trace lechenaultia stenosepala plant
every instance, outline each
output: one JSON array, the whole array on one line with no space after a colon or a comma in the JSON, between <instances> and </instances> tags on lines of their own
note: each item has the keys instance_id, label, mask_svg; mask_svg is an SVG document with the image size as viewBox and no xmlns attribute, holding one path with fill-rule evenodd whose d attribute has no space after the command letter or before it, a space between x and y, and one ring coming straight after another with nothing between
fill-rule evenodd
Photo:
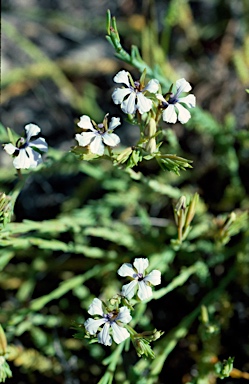
<instances>
[{"instance_id":1,"label":"lechenaultia stenosepala plant","mask_svg":"<svg viewBox=\"0 0 249 384\"><path fill-rule=\"evenodd\" d=\"M195 98L194 94L180 95L191 91L191 86L185 79L181 78L171 85L167 92L162 92L162 86L159 80L155 78L148 80L147 75L151 76L149 69L139 57L133 46L133 57L127 57L127 53L120 46L117 30L109 20L108 29L108 38L118 53L118 57L122 60L129 63L136 62L134 66L142 73L138 80L134 80L131 74L125 70L119 71L112 80L119 86L113 91L112 98L113 102L119 106L130 122L140 127L140 139L133 147L125 148L120 152L118 148L120 141L117 130L122 129L120 118L116 117L109 118L108 112L104 117L102 122L96 122L87 115L81 116L78 125L80 132L76 134L75 138L78 144L71 150L82 160L89 161L103 156L112 161L114 165L127 169L132 168L142 161L155 159L163 169L172 171L176 173L191 166L189 161L174 154L165 154L161 152L160 130L162 121L173 124L177 121L184 124L191 118L190 109L195 107ZM95 297L89 308L88 312L91 316L84 323L87 338L109 347L113 340L117 345L130 338L139 356L155 357L149 343L156 340L162 335L161 331L154 330L150 332L138 333L129 325L132 319L132 313L137 302L152 298L152 286L160 284L160 270L154 270L146 275L145 271L149 265L148 259L137 258L132 265L126 263L119 268L118 274L123 277L127 276L131 278L131 282L123 286L122 291L105 302ZM10 134L11 143L5 144L4 149L9 155L13 156L13 164L21 177L21 169L36 168L42 161L42 154L48 151L46 140L37 137L41 129L35 124L30 123L25 126L26 138L21 138L14 142ZM175 208L175 216L178 227L178 245L187 236L190 223L193 217L198 198L197 193L187 208L184 196L180 199ZM137 294L137 300L133 299Z\"/></svg>"},{"instance_id":2,"label":"lechenaultia stenosepala plant","mask_svg":"<svg viewBox=\"0 0 249 384\"><path fill-rule=\"evenodd\" d=\"M163 96L159 81L154 78L146 82L146 69L144 69L139 80L134 80L129 72L125 70L119 71L113 78L114 82L122 87L116 87L112 95L113 102L121 107L122 111L127 114L130 122L139 126L140 130L140 139L136 146L124 149L121 153L113 152L113 148L117 147L120 142L119 136L112 131L121 125L120 118L112 117L109 121L107 112L101 124L96 122L86 115L81 116L77 125L82 131L76 134L75 138L79 145L72 149L77 155L81 154L81 159L88 160L105 155L116 165L131 168L144 159L155 159L163 164L164 155L160 150L161 143L157 141L160 120L170 123L174 123L178 120L182 123L186 123L191 117L189 111L181 104L183 103L190 108L195 107L195 96L191 94L184 97L179 97L182 92L189 92L191 88L190 84L184 79L179 79L176 83L176 92L172 92L173 84L168 92ZM139 301L150 299L152 295L152 286L160 284L161 280L161 274L159 270L154 270L146 276L145 272L149 265L148 259L138 258L134 260L134 268L128 263L122 265L118 271L119 276L128 276L133 280L128 284L124 285L121 293L110 299L107 304L95 297L87 313L98 318L88 318L85 323L86 337L90 337L92 341L96 341L107 346L112 345L112 338L117 345L130 337L139 357L143 355L151 358L155 357L149 343L159 338L163 333L155 329L150 332L138 333L128 324L132 319L131 312L136 301L132 300L136 293L135 289L138 285L137 297ZM15 143L9 130L11 142L4 145L4 150L13 157L13 164L21 178L21 170L34 168L42 163L42 156L48 149L46 141L38 136L41 130L37 125L30 123L24 127L26 138L19 138ZM188 161L173 155L169 155L172 165L171 170L179 172L179 168L183 169L190 166Z\"/></svg>"}]
</instances>

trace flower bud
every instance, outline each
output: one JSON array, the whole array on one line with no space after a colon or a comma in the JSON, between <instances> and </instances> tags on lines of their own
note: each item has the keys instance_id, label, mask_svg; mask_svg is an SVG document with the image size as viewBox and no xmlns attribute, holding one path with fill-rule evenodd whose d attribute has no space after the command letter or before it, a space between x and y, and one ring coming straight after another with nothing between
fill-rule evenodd
<instances>
[{"instance_id":1,"label":"flower bud","mask_svg":"<svg viewBox=\"0 0 249 384\"><path fill-rule=\"evenodd\" d=\"M156 145L156 141L155 137L157 129L156 123L155 119L151 118L146 128L146 134L148 138L148 140L145 147L146 151L150 153L154 153L155 152L157 148Z\"/></svg>"},{"instance_id":2,"label":"flower bud","mask_svg":"<svg viewBox=\"0 0 249 384\"><path fill-rule=\"evenodd\" d=\"M137 352L138 356L140 357L143 355L152 359L156 358L155 357L155 355L149 344L149 342L143 339L137 339L133 342Z\"/></svg>"},{"instance_id":3,"label":"flower bud","mask_svg":"<svg viewBox=\"0 0 249 384\"><path fill-rule=\"evenodd\" d=\"M12 211L11 197L6 195L5 193L0 192L0 223L1 225L2 221L4 226L7 222L9 222L11 217Z\"/></svg>"},{"instance_id":4,"label":"flower bud","mask_svg":"<svg viewBox=\"0 0 249 384\"><path fill-rule=\"evenodd\" d=\"M193 219L194 216L196 211L196 207L198 203L199 199L199 197L198 193L195 193L193 199L192 199L188 208L188 210L185 223L185 227L188 227Z\"/></svg>"},{"instance_id":5,"label":"flower bud","mask_svg":"<svg viewBox=\"0 0 249 384\"><path fill-rule=\"evenodd\" d=\"M127 161L129 157L132 153L132 147L129 147L125 149L117 156L117 162L120 164L125 163Z\"/></svg>"},{"instance_id":6,"label":"flower bud","mask_svg":"<svg viewBox=\"0 0 249 384\"><path fill-rule=\"evenodd\" d=\"M143 332L139 335L142 335L140 336L147 340L151 342L151 341L155 341L161 337L164 333L163 331L159 331L156 329L152 330L154 331L147 331Z\"/></svg>"},{"instance_id":7,"label":"flower bud","mask_svg":"<svg viewBox=\"0 0 249 384\"><path fill-rule=\"evenodd\" d=\"M186 201L186 197L185 196L181 196L177 202L174 209L174 213L176 225L180 226L182 228L184 224L185 220Z\"/></svg>"},{"instance_id":8,"label":"flower bud","mask_svg":"<svg viewBox=\"0 0 249 384\"><path fill-rule=\"evenodd\" d=\"M0 326L0 356L4 356L6 354L7 350L7 342L5 334L3 329L1 325Z\"/></svg>"}]
</instances>

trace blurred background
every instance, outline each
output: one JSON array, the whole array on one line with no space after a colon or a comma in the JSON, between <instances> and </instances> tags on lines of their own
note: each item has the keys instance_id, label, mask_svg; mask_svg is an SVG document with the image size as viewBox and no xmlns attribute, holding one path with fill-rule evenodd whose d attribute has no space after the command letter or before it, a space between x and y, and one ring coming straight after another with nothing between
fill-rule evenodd
<instances>
[{"instance_id":1,"label":"blurred background","mask_svg":"<svg viewBox=\"0 0 249 384\"><path fill-rule=\"evenodd\" d=\"M47 159L48 169L33 173L18 198L15 208L15 222L27 219L37 221L53 219L62 213L83 208L89 203L96 211L95 223L107 218L110 212L101 212L101 200L112 187L97 171L102 168L109 178L121 176L98 162L90 168L75 164L73 158L65 156L65 164L54 161L56 154L69 151L75 144L76 123L84 113L99 123L106 113L121 118L125 129L117 131L124 146L135 144L138 135L137 128L129 125L119 107L110 99L114 88L113 77L121 69L129 70L136 79L141 75L135 69L115 58L114 50L105 38L106 30L105 22L107 8L116 18L122 44L129 53L132 44L137 45L144 60L152 67L158 65L171 83L183 77L191 83L199 109L185 127L177 123L165 137L170 150L193 161L193 168L178 177L167 172L162 175L157 164L140 164L136 170L147 176L155 175L164 183L189 192L198 191L203 201L201 210L212 222L212 216L238 209L244 211L249 209L249 140L248 136L249 118L248 95L245 90L249 85L249 2L245 0L140 0L73 0L69 2L54 0L5 0L2 6L1 55L1 122L3 127L9 127L19 135L23 135L23 127L30 122L39 125L52 153ZM4 276L3 291L0 296L6 311L0 320L8 323L7 314L26 305L31 297L38 297L53 290L60 279L65 280L82 269L86 270L95 264L91 259L82 266L78 256L70 261L71 253L54 253L56 269L53 263L39 275L40 282L33 293L32 288L23 300L14 298L14 293L28 277L26 256L17 250L22 265L20 271L23 279L15 283L11 279L14 263ZM62 346L71 351L63 353L59 341L60 337L70 338L72 334L63 319L61 328L53 333L58 358L65 367L65 372L50 376L14 368L15 377L9 383L37 383L44 379L48 383L96 383L103 370L93 360L97 356L100 360L105 354L96 348L96 355L89 357L89 367L77 365L76 361L84 359L88 353L70 340ZM248 371L248 344L245 340L248 321L248 283L245 279L243 289L235 284L232 289L235 295L227 308L232 322L233 332L228 325L221 352L237 351L237 367ZM182 341L173 353L165 370L170 383L187 383L194 359L192 355L197 343L195 338ZM180 291L166 302L172 316L155 318L157 329L170 330L194 304L194 299L202 297L203 291L196 291L196 283L192 280L187 289L189 302L185 304L186 292ZM145 196L141 190L136 197L151 216L173 221L171 201L168 197L161 199L154 192ZM51 306L44 315L63 313L73 318L78 316L79 304L72 300L85 298L81 291ZM15 185L12 159L2 149L0 153L1 189L8 193ZM130 215L113 202L111 216L122 220ZM169 225L168 233L159 236L162 242L169 244L174 232ZM111 248L97 237L91 240L91 246ZM220 271L214 271L215 283L230 267L230 263ZM101 282L87 286L98 294ZM226 379L225 383L245 383L244 378L234 380ZM62 239L66 243L71 241L71 234L64 233ZM2 129L1 142L6 143L8 138ZM237 246L242 238L236 238L230 247ZM27 340L27 347L33 345L32 337ZM181 305L176 309L177 299ZM183 251L181 262L186 256ZM59 267L59 275L54 271ZM162 375L160 383L165 383ZM31 258L33 247L29 252ZM122 186L116 189L122 191Z\"/></svg>"},{"instance_id":2,"label":"blurred background","mask_svg":"<svg viewBox=\"0 0 249 384\"><path fill-rule=\"evenodd\" d=\"M137 127L126 130L127 124L119 107L112 102L111 97L114 88L113 77L121 69L131 70L136 79L140 76L138 72L116 59L112 48L105 38L105 21L107 8L116 16L123 46L129 51L132 43L138 46L145 61L150 65L158 65L172 83L178 78L184 77L192 84L199 106L210 113L214 120L222 125L226 123L236 125L236 131L248 126L249 118L248 97L244 90L249 85L249 39L248 34L249 6L247 1L204 0L194 1L179 0L173 1L134 1L130 0L106 1L73 1L69 4L59 1L38 1L32 0L14 1L6 0L2 7L1 92L1 122L21 135L25 124L32 122L40 126L49 146L67 151L76 143L74 139L76 123L82 114L86 114L97 121L101 121L105 113L109 112L111 116L120 116L125 128L119 131L123 145L133 145L138 137ZM201 190L212 181L213 189L202 193L208 193L207 199L219 199L219 194L223 191L227 181L224 175L217 174L216 163L213 157L213 132L210 126L211 135L201 135L191 128L188 132L179 124L174 129L184 151L191 154L192 160L198 159L194 166L202 166L200 184ZM248 157L241 159L239 171L248 192ZM11 158L1 151L1 164L11 164ZM239 140L235 140L236 150L240 148Z\"/></svg>"}]
</instances>

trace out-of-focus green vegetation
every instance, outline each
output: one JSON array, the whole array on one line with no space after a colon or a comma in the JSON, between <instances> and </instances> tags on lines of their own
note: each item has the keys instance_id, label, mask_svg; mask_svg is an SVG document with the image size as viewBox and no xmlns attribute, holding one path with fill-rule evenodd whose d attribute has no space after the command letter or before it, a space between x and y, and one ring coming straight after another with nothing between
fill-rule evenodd
<instances>
[{"instance_id":1,"label":"out-of-focus green vegetation","mask_svg":"<svg viewBox=\"0 0 249 384\"><path fill-rule=\"evenodd\" d=\"M138 13L117 15L117 21L123 44L129 52L131 43L137 45L143 59L165 88L182 76L193 84L198 106L191 111L192 118L187 125L162 126L166 152L185 157L193 161L193 168L176 174L161 170L153 161L143 162L132 171L113 166L106 159L89 162L79 161L73 153L67 153L61 148L50 148L45 165L33 171L26 171L23 179L18 185L12 163L3 162L0 175L0 241L1 299L0 322L6 334L8 347L3 336L0 354L11 367L14 377L5 380L11 383L74 383L190 383L206 384L219 383L225 376L225 383L242 383L248 380L248 350L249 240L248 199L249 121L248 96L249 72L248 1L232 2L190 2L186 0L174 0L166 2L144 2ZM28 13L6 8L1 32L28 57L26 64L12 69L2 78L3 109L21 101L29 90L35 93L43 89L45 101L53 82L76 115L88 114L97 120L103 117L110 93L107 88L119 68L137 71L113 56L88 64L62 58L51 59L48 54L8 20L11 13L38 26L42 24L56 35L71 27L98 32L105 24L104 14L93 19L93 24L81 24L80 13L72 19L62 11L46 13L41 9L30 9ZM148 257L151 269L156 268L162 272L162 283L147 306L140 302L133 324L139 330L161 329L166 334L155 343L156 358L152 361L137 357L134 350L126 344L109 348L73 338L75 322L82 324L88 316L87 310L94 297L111 297L122 288L116 271L123 262L132 262L135 257ZM52 218L40 219L48 208L44 195L57 197L52 187L59 181L64 198L58 202L58 211ZM181 212L176 204L183 195L189 210L197 192L199 197L191 223L179 227ZM0 132L1 143L9 142L6 129L10 122L4 120ZM36 208L32 220L24 216L31 204ZM36 189L37 197L30 192L36 183L43 191ZM26 185L18 198L21 185L26 178ZM117 109L111 105L112 114L117 114ZM13 208L15 213L10 223L10 218Z\"/></svg>"}]
</instances>

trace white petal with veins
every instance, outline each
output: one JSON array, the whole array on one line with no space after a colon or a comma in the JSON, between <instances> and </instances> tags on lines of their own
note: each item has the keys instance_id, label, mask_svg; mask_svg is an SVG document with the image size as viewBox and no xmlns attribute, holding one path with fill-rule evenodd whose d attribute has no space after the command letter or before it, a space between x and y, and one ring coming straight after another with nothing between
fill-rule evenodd
<instances>
[{"instance_id":1,"label":"white petal with veins","mask_svg":"<svg viewBox=\"0 0 249 384\"><path fill-rule=\"evenodd\" d=\"M102 156L104 152L104 144L103 144L101 135L95 135L95 136L94 140L90 143L90 151L94 154L99 154L97 155Z\"/></svg>"},{"instance_id":2,"label":"white petal with veins","mask_svg":"<svg viewBox=\"0 0 249 384\"><path fill-rule=\"evenodd\" d=\"M163 112L163 119L165 122L172 123L176 123L177 119L177 115L175 111L175 106L173 104L169 104Z\"/></svg>"},{"instance_id":3,"label":"white petal with veins","mask_svg":"<svg viewBox=\"0 0 249 384\"><path fill-rule=\"evenodd\" d=\"M80 118L80 120L77 124L80 128L85 129L89 129L93 131L95 130L91 122L91 121L90 117L86 115L82 115Z\"/></svg>"},{"instance_id":4,"label":"white petal with veins","mask_svg":"<svg viewBox=\"0 0 249 384\"><path fill-rule=\"evenodd\" d=\"M114 76L113 81L117 83L121 83L125 84L129 87L130 86L129 77L129 73L127 71L123 70L120 71Z\"/></svg>"},{"instance_id":5,"label":"white petal with veins","mask_svg":"<svg viewBox=\"0 0 249 384\"><path fill-rule=\"evenodd\" d=\"M139 92L137 95L137 108L141 114L148 112L152 107L152 100L149 99L144 96L143 93Z\"/></svg>"},{"instance_id":6,"label":"white petal with veins","mask_svg":"<svg viewBox=\"0 0 249 384\"><path fill-rule=\"evenodd\" d=\"M39 134L41 130L40 127L34 124L30 123L31 124L27 124L24 128L26 132L27 140L29 142L32 136L35 136Z\"/></svg>"},{"instance_id":7,"label":"white petal with veins","mask_svg":"<svg viewBox=\"0 0 249 384\"><path fill-rule=\"evenodd\" d=\"M176 104L175 105L175 106L178 110L178 120L183 124L187 122L191 117L191 116L190 112L179 103L178 103Z\"/></svg>"}]
</instances>

